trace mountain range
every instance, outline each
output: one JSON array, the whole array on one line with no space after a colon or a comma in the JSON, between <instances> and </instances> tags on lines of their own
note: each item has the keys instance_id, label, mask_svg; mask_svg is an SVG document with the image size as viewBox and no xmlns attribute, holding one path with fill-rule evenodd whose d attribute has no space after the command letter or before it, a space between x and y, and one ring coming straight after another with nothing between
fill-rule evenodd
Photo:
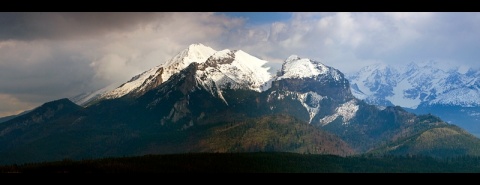
<instances>
[{"instance_id":1,"label":"mountain range","mask_svg":"<svg viewBox=\"0 0 480 185\"><path fill-rule=\"evenodd\" d=\"M480 155L480 140L466 131L431 114L419 115L409 112L399 106L389 106L381 107L369 104L355 97L352 93L350 83L341 71L317 61L292 55L283 62L282 67L276 74L269 74L268 61L262 60L243 51L226 49L218 51L201 44L193 44L164 63L140 74L116 88L97 95L84 95L82 107L65 98L49 102L27 113L0 124L0 164L58 160L68 158L77 159L154 154L204 152L247 152L272 151L339 155L344 156L369 153L402 155L413 154L443 157L469 155Z\"/></svg>"},{"instance_id":2,"label":"mountain range","mask_svg":"<svg viewBox=\"0 0 480 185\"><path fill-rule=\"evenodd\" d=\"M368 103L380 106L389 106L398 105L413 113L422 114L431 113L439 116L446 121L460 126L476 136L480 136L480 125L476 123L480 120L480 71L471 68L467 69L460 68L457 66L447 65L431 61L422 63L412 63L405 65L392 65L378 64L365 67L347 77L351 83L351 90L355 97L365 100Z\"/></svg>"}]
</instances>

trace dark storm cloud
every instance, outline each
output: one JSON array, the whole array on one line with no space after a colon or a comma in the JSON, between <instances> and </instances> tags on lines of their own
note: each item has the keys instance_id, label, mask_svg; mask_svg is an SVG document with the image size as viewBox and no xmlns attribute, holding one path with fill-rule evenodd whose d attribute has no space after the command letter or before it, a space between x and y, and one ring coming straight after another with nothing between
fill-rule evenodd
<instances>
[{"instance_id":1,"label":"dark storm cloud","mask_svg":"<svg viewBox=\"0 0 480 185\"><path fill-rule=\"evenodd\" d=\"M50 46L46 49L41 49L42 45L27 46L23 44L17 44L18 46L10 49L3 47L0 51L0 55L4 56L0 59L0 94L12 94L16 96L23 96L23 100L31 101L36 97L43 97L42 100L47 99L53 99L61 95L67 95L73 91L80 91L91 83L94 72L90 69L88 61L79 54L72 51L67 51L58 46ZM14 53L19 47L23 48L20 56L16 54L8 57L10 51ZM33 47L30 49L27 47Z\"/></svg>"},{"instance_id":2,"label":"dark storm cloud","mask_svg":"<svg viewBox=\"0 0 480 185\"><path fill-rule=\"evenodd\" d=\"M61 39L73 37L75 38L103 34L118 31L129 31L161 17L162 13L146 13L124 12L120 13L112 12L82 12L76 13L70 12L66 13L48 12L27 12L23 13L11 12L0 13L0 40L10 40L8 39L21 40L50 39Z\"/></svg>"}]
</instances>

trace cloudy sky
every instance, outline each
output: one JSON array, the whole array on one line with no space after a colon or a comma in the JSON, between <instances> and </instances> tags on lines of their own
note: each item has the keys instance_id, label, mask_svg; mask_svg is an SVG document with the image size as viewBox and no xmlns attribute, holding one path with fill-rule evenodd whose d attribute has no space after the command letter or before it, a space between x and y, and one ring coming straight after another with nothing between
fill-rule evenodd
<instances>
[{"instance_id":1,"label":"cloudy sky","mask_svg":"<svg viewBox=\"0 0 480 185\"><path fill-rule=\"evenodd\" d=\"M135 75L164 62L193 43L201 43L217 50L226 49L241 49L255 56L270 61L271 66L278 67L284 59L293 54L323 62L325 64L339 69L345 73L350 73L366 65L377 63L397 64L402 63L432 61L461 65L476 68L480 67L480 13L415 13L371 12L339 13L286 13L209 13L170 12L166 13L0 13L0 117L19 113L38 106L46 102L66 97L71 97L82 92L91 91L112 84L125 82Z\"/></svg>"}]
</instances>

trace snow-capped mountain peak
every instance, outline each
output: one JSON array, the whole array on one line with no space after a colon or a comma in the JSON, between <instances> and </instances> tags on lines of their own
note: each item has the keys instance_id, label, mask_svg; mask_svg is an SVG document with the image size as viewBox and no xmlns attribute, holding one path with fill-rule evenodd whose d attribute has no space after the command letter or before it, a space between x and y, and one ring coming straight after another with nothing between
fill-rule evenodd
<instances>
[{"instance_id":1,"label":"snow-capped mountain peak","mask_svg":"<svg viewBox=\"0 0 480 185\"><path fill-rule=\"evenodd\" d=\"M207 59L207 61L199 66L197 72L197 76L204 85L211 89L214 85L218 89L232 88L233 89L247 89L254 90L259 92L263 90L262 86L269 82L272 77L272 75L268 72L269 68L264 66L267 62L250 55L241 50L233 50L225 49L217 52Z\"/></svg>"},{"instance_id":2,"label":"snow-capped mountain peak","mask_svg":"<svg viewBox=\"0 0 480 185\"><path fill-rule=\"evenodd\" d=\"M189 65L189 64L193 62L202 63L206 61L212 54L216 52L215 50L210 47L206 46L202 44L190 44L188 48L182 51L163 65L164 66L183 67L182 69ZM180 66L180 64L184 65Z\"/></svg>"},{"instance_id":3,"label":"snow-capped mountain peak","mask_svg":"<svg viewBox=\"0 0 480 185\"><path fill-rule=\"evenodd\" d=\"M307 58L301 58L296 55L292 55L286 59L282 66L281 73L283 74L277 79L296 78L302 78L318 76L320 74L326 74L329 70L329 68L323 64L317 61L311 60Z\"/></svg>"},{"instance_id":4,"label":"snow-capped mountain peak","mask_svg":"<svg viewBox=\"0 0 480 185\"><path fill-rule=\"evenodd\" d=\"M193 62L202 63L206 61L212 54L216 52L215 50L209 47L202 44L192 44L186 49L180 52L175 56L163 64L159 65L144 72L134 77L130 80L117 88L101 95L99 99L109 99L118 98L130 93L136 93L138 96L149 90L157 86L166 81L174 74L185 68Z\"/></svg>"}]
</instances>

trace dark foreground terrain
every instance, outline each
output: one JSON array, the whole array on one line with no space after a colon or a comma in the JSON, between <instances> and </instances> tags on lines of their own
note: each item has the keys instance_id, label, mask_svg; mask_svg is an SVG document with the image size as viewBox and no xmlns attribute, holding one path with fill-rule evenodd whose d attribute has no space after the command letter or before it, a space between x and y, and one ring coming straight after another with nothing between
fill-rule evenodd
<instances>
[{"instance_id":1,"label":"dark foreground terrain","mask_svg":"<svg viewBox=\"0 0 480 185\"><path fill-rule=\"evenodd\" d=\"M261 152L257 153L202 153L159 155L149 155L137 157L109 158L90 160L75 161L67 159L55 162L31 163L16 165L0 166L0 172L5 173L117 173L154 173L177 172L205 172L242 173L246 172L257 173L343 173L476 173L480 172L480 157L460 157L439 159L423 156L383 156L379 157L371 156L341 157L332 155L281 153L270 153Z\"/></svg>"}]
</instances>

